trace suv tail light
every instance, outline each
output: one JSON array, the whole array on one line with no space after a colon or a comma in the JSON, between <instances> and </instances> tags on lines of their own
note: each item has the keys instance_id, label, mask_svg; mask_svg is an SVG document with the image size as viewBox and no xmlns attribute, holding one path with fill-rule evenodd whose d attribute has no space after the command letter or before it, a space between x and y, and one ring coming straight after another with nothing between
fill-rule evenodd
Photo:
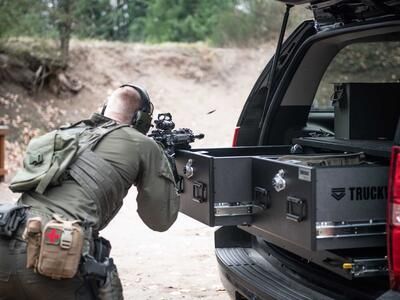
<instances>
[{"instance_id":1,"label":"suv tail light","mask_svg":"<svg viewBox=\"0 0 400 300\"><path fill-rule=\"evenodd\" d=\"M236 127L234 131L234 134L232 143L232 147L236 147L237 145L238 139L240 128L241 127Z\"/></svg>"},{"instance_id":2,"label":"suv tail light","mask_svg":"<svg viewBox=\"0 0 400 300\"><path fill-rule=\"evenodd\" d=\"M390 277L391 288L394 289L400 290L400 146L394 146L392 152L389 182L389 194L387 216L388 251L388 257Z\"/></svg>"}]
</instances>

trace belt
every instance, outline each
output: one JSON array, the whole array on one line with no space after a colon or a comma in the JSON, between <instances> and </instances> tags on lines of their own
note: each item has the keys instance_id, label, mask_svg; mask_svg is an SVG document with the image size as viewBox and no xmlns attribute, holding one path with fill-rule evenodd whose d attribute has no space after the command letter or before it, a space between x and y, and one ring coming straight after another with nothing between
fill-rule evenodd
<instances>
[{"instance_id":1,"label":"belt","mask_svg":"<svg viewBox=\"0 0 400 300\"><path fill-rule=\"evenodd\" d=\"M36 217L41 217L42 219L42 224L46 224L48 221L52 219L52 217L48 214L36 210L31 208L29 208L25 213L25 218L21 221L13 235L11 237L4 235L0 235L0 239L5 240L9 240L16 239L21 241L25 241L22 238L26 225L26 223L29 218Z\"/></svg>"},{"instance_id":2,"label":"belt","mask_svg":"<svg viewBox=\"0 0 400 300\"><path fill-rule=\"evenodd\" d=\"M25 230L26 224L28 219L35 217L41 217L42 221L42 226L48 223L53 217L49 214L30 208L26 213L25 219L18 225L17 229L11 237L3 235L0 235L0 240L7 241L11 243L17 241L25 243L27 242L22 238ZM92 231L91 227L83 227L85 237L84 248L83 253L92 255L94 251L94 240L98 235L98 233Z\"/></svg>"}]
</instances>

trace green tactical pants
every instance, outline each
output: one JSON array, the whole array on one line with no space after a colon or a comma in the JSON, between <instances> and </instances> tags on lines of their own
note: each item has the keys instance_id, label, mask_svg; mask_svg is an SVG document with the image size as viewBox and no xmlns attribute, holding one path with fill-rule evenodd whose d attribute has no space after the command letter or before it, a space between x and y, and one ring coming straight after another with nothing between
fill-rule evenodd
<instances>
[{"instance_id":1,"label":"green tactical pants","mask_svg":"<svg viewBox=\"0 0 400 300\"><path fill-rule=\"evenodd\" d=\"M56 280L37 274L31 269L26 269L26 243L22 241L15 239L10 240L0 237L0 300L56 300L95 299L88 284L81 278L77 276L71 279Z\"/></svg>"}]
</instances>

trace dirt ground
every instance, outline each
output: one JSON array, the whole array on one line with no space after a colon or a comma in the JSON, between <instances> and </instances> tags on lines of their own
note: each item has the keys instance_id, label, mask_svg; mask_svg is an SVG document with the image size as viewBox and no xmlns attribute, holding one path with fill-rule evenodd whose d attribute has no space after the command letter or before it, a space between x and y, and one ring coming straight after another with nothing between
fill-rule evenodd
<instances>
[{"instance_id":1,"label":"dirt ground","mask_svg":"<svg viewBox=\"0 0 400 300\"><path fill-rule=\"evenodd\" d=\"M109 93L122 82L133 81L141 84L148 89L156 108L156 112L171 112L178 127L190 127L197 133L203 132L206 137L202 141L195 143L196 147L230 146L234 128L240 112L254 82L273 51L273 46L265 46L259 49L215 49L200 45L172 45L153 46L133 44L98 42L73 42L72 47L72 58L70 74L84 83L85 87L78 96L56 96L49 94L42 95L42 99L34 99L15 88L12 93L21 95L13 102L18 102L18 109L23 111L29 101L57 107L56 118L73 121L87 115L101 105ZM214 230L180 213L177 221L169 231L164 233L153 232L142 223L136 212L136 191L132 188L125 200L122 210L102 234L113 242L112 255L115 259L123 282L125 299L216 299L225 300L229 299L219 280L213 244L213 234ZM19 144L8 142L9 166L15 165L18 157ZM11 197L5 190L5 185L0 185L0 194L3 199ZM28 113L21 121L31 124ZM5 95L4 91L8 87L3 85L3 94L0 82L0 97Z\"/></svg>"}]
</instances>

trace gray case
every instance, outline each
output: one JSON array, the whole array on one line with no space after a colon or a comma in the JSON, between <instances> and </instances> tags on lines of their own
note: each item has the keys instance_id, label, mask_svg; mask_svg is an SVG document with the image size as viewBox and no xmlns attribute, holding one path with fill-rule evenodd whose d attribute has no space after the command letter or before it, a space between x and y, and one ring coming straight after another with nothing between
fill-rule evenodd
<instances>
[{"instance_id":1,"label":"gray case","mask_svg":"<svg viewBox=\"0 0 400 300\"><path fill-rule=\"evenodd\" d=\"M255 147L185 150L177 153L177 172L182 176L181 211L191 217L210 226L231 225L249 225L258 230L258 235L286 248L288 243L312 251L319 250L385 246L385 219L388 173L388 167L371 164L338 167L304 166L286 161L280 161L276 158L289 153L289 146L273 146L269 147ZM281 170L286 186L278 192L273 185L273 180Z\"/></svg>"},{"instance_id":2,"label":"gray case","mask_svg":"<svg viewBox=\"0 0 400 300\"><path fill-rule=\"evenodd\" d=\"M268 190L270 197L270 207L264 213L255 215L252 225L262 230L266 238L272 235L286 242L292 243L309 250L317 250L385 246L385 219L387 191L388 167L376 165L370 165L323 167L308 167L261 157L253 159L253 185ZM273 179L280 170L284 172L283 179L286 184L284 189L277 192L272 184Z\"/></svg>"}]
</instances>

